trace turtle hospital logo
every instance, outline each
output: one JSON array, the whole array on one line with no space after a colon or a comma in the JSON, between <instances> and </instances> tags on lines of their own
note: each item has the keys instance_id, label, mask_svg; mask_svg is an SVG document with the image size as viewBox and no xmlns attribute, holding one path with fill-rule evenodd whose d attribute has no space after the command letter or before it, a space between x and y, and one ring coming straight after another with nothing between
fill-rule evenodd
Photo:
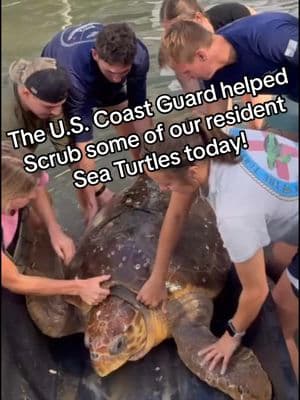
<instances>
[{"instance_id":1,"label":"turtle hospital logo","mask_svg":"<svg viewBox=\"0 0 300 400\"><path fill-rule=\"evenodd\" d=\"M242 150L241 155L242 159L241 164L248 174L253 177L256 181L274 195L280 198L293 200L298 198L298 160L299 156L297 144L285 138L266 131L246 130L245 129L249 146L248 150ZM230 131L230 135L235 136L239 135L241 129L233 127Z\"/></svg>"}]
</instances>

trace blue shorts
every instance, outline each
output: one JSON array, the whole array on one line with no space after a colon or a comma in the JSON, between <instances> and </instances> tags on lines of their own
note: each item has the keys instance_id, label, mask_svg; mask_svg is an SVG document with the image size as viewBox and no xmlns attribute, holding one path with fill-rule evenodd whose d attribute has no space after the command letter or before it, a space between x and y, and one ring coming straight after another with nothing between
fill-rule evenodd
<instances>
[{"instance_id":1,"label":"blue shorts","mask_svg":"<svg viewBox=\"0 0 300 400\"><path fill-rule=\"evenodd\" d=\"M299 279L299 256L298 251L295 256L293 258L290 264L287 269L287 274L292 286L292 288L296 296L298 297Z\"/></svg>"},{"instance_id":2,"label":"blue shorts","mask_svg":"<svg viewBox=\"0 0 300 400\"><path fill-rule=\"evenodd\" d=\"M102 94L101 98L102 99L98 101L96 106L99 107L109 107L118 105L126 101L128 101L127 90L123 87L119 88L115 88L112 84L112 87L107 92Z\"/></svg>"}]
</instances>

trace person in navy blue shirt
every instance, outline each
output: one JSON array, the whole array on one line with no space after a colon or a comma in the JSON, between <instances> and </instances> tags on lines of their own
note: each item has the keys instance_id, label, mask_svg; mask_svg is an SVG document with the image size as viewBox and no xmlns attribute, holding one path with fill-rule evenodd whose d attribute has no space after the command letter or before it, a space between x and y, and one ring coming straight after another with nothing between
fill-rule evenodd
<instances>
[{"instance_id":1,"label":"person in navy blue shirt","mask_svg":"<svg viewBox=\"0 0 300 400\"><path fill-rule=\"evenodd\" d=\"M221 28L215 33L211 33L202 26L193 21L181 20L173 23L164 36L162 46L167 53L171 64L175 71L188 77L201 79L206 88L213 84L220 101L207 105L204 114L212 114L226 111L227 100L220 99L220 82L229 85L239 82L243 82L245 77L250 78L261 78L270 73L274 75L285 67L288 79L288 83L284 85L276 85L271 88L264 87L259 93L264 94L285 95L297 102L299 97L298 46L298 19L286 13L278 12L266 12L239 19Z\"/></svg>"},{"instance_id":2,"label":"person in navy blue shirt","mask_svg":"<svg viewBox=\"0 0 300 400\"><path fill-rule=\"evenodd\" d=\"M116 110L120 111L126 107L132 108L139 105L143 105L146 99L146 83L149 66L149 54L145 45L137 38L131 28L126 23L113 23L105 26L99 23L88 23L69 27L58 33L54 37L45 47L42 52L42 56L55 58L58 64L68 71L71 81L71 89L64 107L64 113L67 120L75 116L81 117L82 122L87 129L84 133L71 137L72 142L80 149L84 157L76 166L86 171L95 170L95 162L85 156L85 146L93 140L93 114L94 108L103 108L109 111ZM89 186L81 190L82 197L81 202L86 214L87 221L91 221L98 208L96 195L101 191L101 184ZM117 133L122 136L127 136L131 133L142 133L153 126L150 118L146 117L142 120L126 123L116 126ZM107 198L110 191L107 188L100 198ZM134 149L133 154L134 159L138 157L138 149Z\"/></svg>"}]
</instances>

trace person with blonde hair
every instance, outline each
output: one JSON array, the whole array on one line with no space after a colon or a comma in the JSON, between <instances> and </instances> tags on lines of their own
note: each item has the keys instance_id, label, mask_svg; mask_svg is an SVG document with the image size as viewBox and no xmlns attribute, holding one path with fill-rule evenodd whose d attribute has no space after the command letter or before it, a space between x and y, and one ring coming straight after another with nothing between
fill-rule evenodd
<instances>
[{"instance_id":1,"label":"person with blonde hair","mask_svg":"<svg viewBox=\"0 0 300 400\"><path fill-rule=\"evenodd\" d=\"M243 82L245 77L249 79L259 78L263 79L266 74L275 74L285 68L288 82L276 82L272 85L265 83L256 96L250 99L253 104L264 103L269 97L259 97L263 95L285 95L294 101L298 101L299 92L298 85L298 18L283 12L266 12L237 19L215 31L211 29L213 25L201 12L197 12L194 6L189 14L191 5L197 3L192 0L174 0L172 3L185 4L185 8L179 8L182 12L180 19L178 15L170 21L166 20L169 15L165 10L163 24L167 23L167 28L162 41L159 60L171 66L179 77L184 77L184 80L194 82L200 79L203 89L214 87L218 101L204 105L201 110L203 114L213 114L226 112L228 104L228 98L222 98L220 83L231 87L238 82ZM263 125L262 120L253 120L253 127L261 129ZM194 87L187 87L187 91L192 91ZM170 4L173 0L166 0ZM247 101L251 94L247 94Z\"/></svg>"},{"instance_id":2,"label":"person with blonde hair","mask_svg":"<svg viewBox=\"0 0 300 400\"><path fill-rule=\"evenodd\" d=\"M14 251L17 245L22 219L21 215L27 206L31 205L41 221L47 228L53 248L66 265L70 262L75 252L75 246L71 238L66 235L58 223L47 192L45 186L48 180L48 176L45 172L29 174L25 172L21 152L14 150L10 141L2 141L2 148L1 166L2 174L1 197L2 207L1 211L2 245L1 258L2 268L1 272L2 286L17 294L46 296L53 295L78 295L88 304L96 304L103 300L109 294L109 290L100 287L101 282L108 280L111 276L105 275L89 279L63 280L51 279L43 277L23 275L18 269L13 260Z\"/></svg>"},{"instance_id":3,"label":"person with blonde hair","mask_svg":"<svg viewBox=\"0 0 300 400\"><path fill-rule=\"evenodd\" d=\"M166 31L176 20L185 19L192 20L200 24L211 32L215 32L222 27L235 21L241 18L256 14L254 9L243 4L235 2L226 3L217 5L205 10L197 0L164 0L161 6L160 13L160 22ZM185 93L198 91L203 87L203 83L197 79L189 78L177 72L176 77ZM244 103L249 101L253 104L261 104L271 99L273 96L261 95L254 97L250 95L243 95L242 99ZM161 45L159 52L158 60L160 68L164 68L168 63L166 52ZM265 123L263 119L255 119L248 123L248 127L255 129L261 129ZM196 108L196 112L210 114L210 104L205 104ZM232 108L232 100L228 99L227 109Z\"/></svg>"}]
</instances>

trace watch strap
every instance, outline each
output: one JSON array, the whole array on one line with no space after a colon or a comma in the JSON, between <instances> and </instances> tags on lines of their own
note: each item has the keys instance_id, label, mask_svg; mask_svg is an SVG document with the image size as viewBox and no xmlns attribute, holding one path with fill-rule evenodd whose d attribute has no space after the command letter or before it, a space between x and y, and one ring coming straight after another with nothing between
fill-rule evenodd
<instances>
[{"instance_id":1,"label":"watch strap","mask_svg":"<svg viewBox=\"0 0 300 400\"><path fill-rule=\"evenodd\" d=\"M232 320L229 320L227 324L227 325L226 329L230 336L233 337L240 337L244 336L246 332L245 331L241 332L238 332L235 328L232 322Z\"/></svg>"}]
</instances>

